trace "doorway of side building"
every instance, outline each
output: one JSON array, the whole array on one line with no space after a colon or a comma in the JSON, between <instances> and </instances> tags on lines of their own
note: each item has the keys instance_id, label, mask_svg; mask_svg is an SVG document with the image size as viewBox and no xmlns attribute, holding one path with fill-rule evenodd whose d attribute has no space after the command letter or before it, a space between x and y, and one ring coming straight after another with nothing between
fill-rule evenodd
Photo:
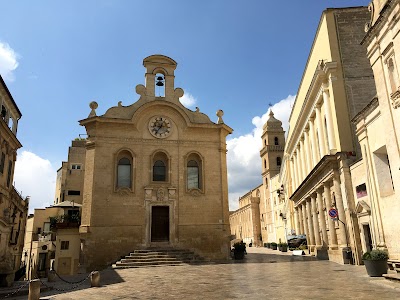
<instances>
[{"instance_id":1,"label":"doorway of side building","mask_svg":"<svg viewBox=\"0 0 400 300\"><path fill-rule=\"evenodd\" d=\"M151 242L169 242L169 226L170 228L169 219L169 206L153 206L152 208L151 237Z\"/></svg>"},{"instance_id":2,"label":"doorway of side building","mask_svg":"<svg viewBox=\"0 0 400 300\"><path fill-rule=\"evenodd\" d=\"M372 240L370 228L369 224L363 224L363 228L364 236L366 251L371 251L373 249L373 245Z\"/></svg>"}]
</instances>

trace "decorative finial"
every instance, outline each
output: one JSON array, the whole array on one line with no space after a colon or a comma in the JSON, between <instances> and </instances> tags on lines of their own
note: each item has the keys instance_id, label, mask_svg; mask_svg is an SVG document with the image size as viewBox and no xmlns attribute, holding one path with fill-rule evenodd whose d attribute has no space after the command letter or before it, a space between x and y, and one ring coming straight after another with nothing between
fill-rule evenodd
<instances>
[{"instance_id":1,"label":"decorative finial","mask_svg":"<svg viewBox=\"0 0 400 300\"><path fill-rule=\"evenodd\" d=\"M118 101L118 107L122 107L122 101Z\"/></svg>"},{"instance_id":2,"label":"decorative finial","mask_svg":"<svg viewBox=\"0 0 400 300\"><path fill-rule=\"evenodd\" d=\"M224 114L225 113L221 110L218 110L216 113L216 114L218 118L218 119L217 123L220 124L224 124L224 122L222 118L222 117Z\"/></svg>"},{"instance_id":3,"label":"decorative finial","mask_svg":"<svg viewBox=\"0 0 400 300\"><path fill-rule=\"evenodd\" d=\"M269 115L270 117L274 117L274 114L271 108L270 111Z\"/></svg>"},{"instance_id":4,"label":"decorative finial","mask_svg":"<svg viewBox=\"0 0 400 300\"><path fill-rule=\"evenodd\" d=\"M98 103L94 101L92 101L89 105L89 106L91 109L91 111L88 117L90 118L91 117L95 117L96 115L96 111L95 111L98 107Z\"/></svg>"},{"instance_id":5,"label":"decorative finial","mask_svg":"<svg viewBox=\"0 0 400 300\"><path fill-rule=\"evenodd\" d=\"M198 108L197 106L195 112L198 112L196 113L200 112L199 106Z\"/></svg>"}]
</instances>

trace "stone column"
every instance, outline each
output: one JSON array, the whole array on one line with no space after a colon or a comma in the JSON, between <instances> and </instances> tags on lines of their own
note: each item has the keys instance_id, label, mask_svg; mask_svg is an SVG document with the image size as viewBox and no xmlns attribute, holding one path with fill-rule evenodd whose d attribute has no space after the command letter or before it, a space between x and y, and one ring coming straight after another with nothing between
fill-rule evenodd
<instances>
[{"instance_id":1,"label":"stone column","mask_svg":"<svg viewBox=\"0 0 400 300\"><path fill-rule=\"evenodd\" d=\"M306 165L306 161L304 145L304 137L302 137L300 141L300 151L301 157L302 175L302 180L303 182L307 174L306 169L307 171Z\"/></svg>"},{"instance_id":2,"label":"stone column","mask_svg":"<svg viewBox=\"0 0 400 300\"><path fill-rule=\"evenodd\" d=\"M330 241L329 245L331 249L336 248L337 248L337 237L336 233L335 224L333 220L329 217L328 216L329 233L329 237ZM332 203L330 193L330 186L328 182L327 182L325 183L324 184L324 196L326 203L326 209L327 211L330 209L332 205L330 204Z\"/></svg>"},{"instance_id":3,"label":"stone column","mask_svg":"<svg viewBox=\"0 0 400 300\"><path fill-rule=\"evenodd\" d=\"M298 207L295 207L294 219L295 223L295 227L296 235L299 235L300 233L300 226L299 211Z\"/></svg>"},{"instance_id":4,"label":"stone column","mask_svg":"<svg viewBox=\"0 0 400 300\"><path fill-rule=\"evenodd\" d=\"M311 196L311 212L313 224L315 240L315 245L320 249L322 246L320 233L320 229L318 219L317 209L316 200L316 195L314 194L312 195Z\"/></svg>"},{"instance_id":5,"label":"stone column","mask_svg":"<svg viewBox=\"0 0 400 300\"><path fill-rule=\"evenodd\" d=\"M324 126L321 113L321 106L320 104L316 106L316 111L317 129L318 133L319 149L320 157L322 158L326 153L327 155L325 136L326 136L325 133Z\"/></svg>"},{"instance_id":6,"label":"stone column","mask_svg":"<svg viewBox=\"0 0 400 300\"><path fill-rule=\"evenodd\" d=\"M310 239L309 238L310 242L309 245L311 246L315 246L315 240L313 224L312 216L311 211L311 202L309 198L306 200L305 206L306 205L307 218L308 232Z\"/></svg>"},{"instance_id":7,"label":"stone column","mask_svg":"<svg viewBox=\"0 0 400 300\"><path fill-rule=\"evenodd\" d=\"M301 160L300 155L299 148L297 148L296 153L296 164L295 168L296 176L296 188L300 185L301 181Z\"/></svg>"},{"instance_id":8,"label":"stone column","mask_svg":"<svg viewBox=\"0 0 400 300\"><path fill-rule=\"evenodd\" d=\"M315 133L314 122L315 118L311 118L309 121L309 128L312 150L312 158L313 167L319 162L320 158L318 152L316 137Z\"/></svg>"},{"instance_id":9,"label":"stone column","mask_svg":"<svg viewBox=\"0 0 400 300\"><path fill-rule=\"evenodd\" d=\"M307 169L306 167L307 175L312 169L312 156L310 146L310 142L309 131L307 130L305 130L304 135L304 141L305 151L306 161Z\"/></svg>"},{"instance_id":10,"label":"stone column","mask_svg":"<svg viewBox=\"0 0 400 300\"><path fill-rule=\"evenodd\" d=\"M328 86L323 86L323 98L324 102L325 114L327 126L327 130L329 150L329 154L333 154L336 153L336 144L334 130L333 124L331 107L330 103L329 90Z\"/></svg>"},{"instance_id":11,"label":"stone column","mask_svg":"<svg viewBox=\"0 0 400 300\"><path fill-rule=\"evenodd\" d=\"M298 206L299 212L300 228L300 234L304 234L305 235L306 233L304 223L305 223L304 219L304 215L303 208L302 204L299 204Z\"/></svg>"},{"instance_id":12,"label":"stone column","mask_svg":"<svg viewBox=\"0 0 400 300\"><path fill-rule=\"evenodd\" d=\"M338 210L338 214L339 220L343 221L339 223L339 231L340 243L340 247L347 247L348 243L346 233L346 219L343 202L342 195L340 187L339 175L335 174L333 178L333 183L334 191L336 206ZM344 222L345 224L341 223Z\"/></svg>"},{"instance_id":13,"label":"stone column","mask_svg":"<svg viewBox=\"0 0 400 300\"><path fill-rule=\"evenodd\" d=\"M293 193L295 190L296 184L295 180L294 165L294 154L290 159L290 169L291 177L290 175L291 179L292 187L291 192Z\"/></svg>"},{"instance_id":14,"label":"stone column","mask_svg":"<svg viewBox=\"0 0 400 300\"><path fill-rule=\"evenodd\" d=\"M324 247L328 247L329 244L327 231L326 226L326 221L325 212L323 209L323 204L322 193L321 189L317 189L317 199L319 216L319 220L320 226L322 233L322 246Z\"/></svg>"}]
</instances>

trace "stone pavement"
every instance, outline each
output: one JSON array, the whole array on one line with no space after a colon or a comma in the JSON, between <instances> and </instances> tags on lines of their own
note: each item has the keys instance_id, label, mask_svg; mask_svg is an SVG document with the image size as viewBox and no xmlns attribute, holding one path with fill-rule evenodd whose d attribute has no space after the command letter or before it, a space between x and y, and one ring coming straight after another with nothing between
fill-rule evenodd
<instances>
[{"instance_id":1,"label":"stone pavement","mask_svg":"<svg viewBox=\"0 0 400 300\"><path fill-rule=\"evenodd\" d=\"M381 278L372 278L367 276L364 266L341 265L327 261L317 261L312 257L294 257L290 254L263 248L248 248L248 254L244 261L233 261L228 263L174 266L167 266L118 270L108 269L101 272L102 280L102 286L98 288L90 288L90 282L86 281L76 290L63 293L54 290L49 292L42 293L42 299L54 299L58 300L81 299L89 300L112 299L285 299L400 299L400 283ZM70 285L58 281L50 284L60 289L70 288ZM67 278L72 281L84 278L84 274ZM26 299L26 296L10 299Z\"/></svg>"}]
</instances>

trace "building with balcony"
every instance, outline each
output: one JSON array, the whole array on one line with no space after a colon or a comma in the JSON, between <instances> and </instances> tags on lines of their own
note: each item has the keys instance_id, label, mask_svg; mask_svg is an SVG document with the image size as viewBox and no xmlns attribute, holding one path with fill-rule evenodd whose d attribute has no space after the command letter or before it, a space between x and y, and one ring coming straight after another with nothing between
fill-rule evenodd
<instances>
[{"instance_id":1,"label":"building with balcony","mask_svg":"<svg viewBox=\"0 0 400 300\"><path fill-rule=\"evenodd\" d=\"M83 194L83 187L85 168L86 149L85 146L86 142L85 139L81 139L77 139L72 141L71 145L68 151L68 160L63 162L61 166L57 171L56 185L54 201L54 205L58 204L65 201L68 201L80 204L82 204Z\"/></svg>"},{"instance_id":2,"label":"building with balcony","mask_svg":"<svg viewBox=\"0 0 400 300\"><path fill-rule=\"evenodd\" d=\"M36 277L47 277L49 271L51 267L60 275L72 275L78 272L79 263L80 241L79 237L80 211L81 205L69 201L65 201L52 206L41 209L35 209L33 214L29 216L27 221L25 239L22 259L25 263L26 267L26 278L31 279Z\"/></svg>"},{"instance_id":3,"label":"building with balcony","mask_svg":"<svg viewBox=\"0 0 400 300\"><path fill-rule=\"evenodd\" d=\"M28 197L24 199L15 189L13 185L14 169L17 156L17 150L22 146L16 136L17 132L18 122L22 115L11 94L1 76L0 77L0 104L1 108L0 119L0 286L10 286L13 282L17 271L21 269L21 258L25 228L29 202Z\"/></svg>"}]
</instances>

